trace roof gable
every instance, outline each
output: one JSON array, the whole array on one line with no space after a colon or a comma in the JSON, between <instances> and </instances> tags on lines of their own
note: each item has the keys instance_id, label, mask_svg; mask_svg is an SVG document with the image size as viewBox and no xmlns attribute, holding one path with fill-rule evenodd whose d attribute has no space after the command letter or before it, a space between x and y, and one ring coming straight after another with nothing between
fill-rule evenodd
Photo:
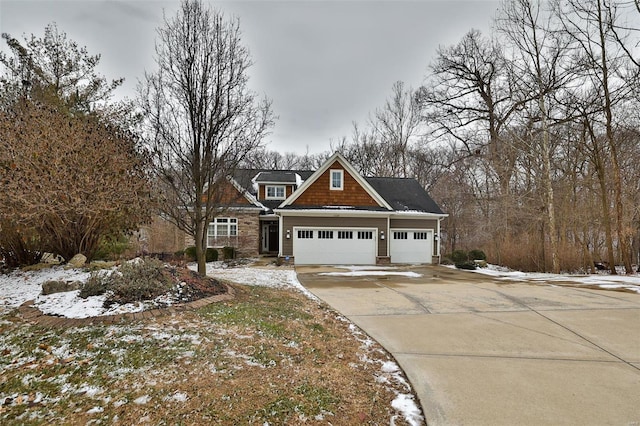
<instances>
[{"instance_id":1,"label":"roof gable","mask_svg":"<svg viewBox=\"0 0 640 426\"><path fill-rule=\"evenodd\" d=\"M293 193L290 197L281 204L279 208L290 207L325 207L332 206L380 208L387 210L393 209L350 164L342 155L336 152ZM329 183L331 170L343 170L343 190L331 190Z\"/></svg>"}]
</instances>

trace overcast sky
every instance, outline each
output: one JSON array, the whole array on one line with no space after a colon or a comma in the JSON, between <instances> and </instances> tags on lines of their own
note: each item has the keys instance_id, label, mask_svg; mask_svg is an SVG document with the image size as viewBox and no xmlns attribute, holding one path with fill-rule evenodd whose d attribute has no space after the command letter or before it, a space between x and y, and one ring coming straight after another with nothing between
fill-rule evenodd
<instances>
[{"instance_id":1,"label":"overcast sky","mask_svg":"<svg viewBox=\"0 0 640 426\"><path fill-rule=\"evenodd\" d=\"M209 2L226 14L239 16L244 42L250 50L253 60L250 83L251 89L272 98L274 113L280 117L267 141L270 149L282 152L315 153L329 150L331 141L350 135L352 121L362 122L390 96L392 84L400 79L413 88L421 85L438 46L456 44L472 27L488 33L499 4L498 0L326 1L235 0ZM163 24L163 12L172 17L178 9L179 1L133 0L0 0L0 31L19 38L24 34L42 36L46 25L53 22L73 40L88 48L90 54L102 54L100 70L108 79L124 77L126 82L117 92L118 96L134 97L137 83L146 70L155 70L154 47L156 28Z\"/></svg>"}]
</instances>

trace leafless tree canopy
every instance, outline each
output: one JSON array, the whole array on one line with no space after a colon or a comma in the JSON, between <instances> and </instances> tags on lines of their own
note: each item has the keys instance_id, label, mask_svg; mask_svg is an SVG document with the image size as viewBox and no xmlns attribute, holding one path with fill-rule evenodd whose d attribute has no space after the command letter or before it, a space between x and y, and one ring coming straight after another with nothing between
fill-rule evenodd
<instances>
[{"instance_id":1,"label":"leafless tree canopy","mask_svg":"<svg viewBox=\"0 0 640 426\"><path fill-rule=\"evenodd\" d=\"M195 239L200 274L205 272L204 253L207 226L218 212L226 177L254 150L259 147L263 138L274 122L270 102L266 99L261 99L249 89L247 71L251 64L249 52L242 44L239 19L227 19L221 12L205 8L200 1L184 0L175 18L165 18L164 26L159 29L156 45L157 71L147 74L143 85L140 89L140 101L145 114L149 141L153 151L159 187L166 198L164 214Z\"/></svg>"},{"instance_id":2,"label":"leafless tree canopy","mask_svg":"<svg viewBox=\"0 0 640 426\"><path fill-rule=\"evenodd\" d=\"M432 61L423 86L414 91L396 83L389 99L366 123L354 123L352 135L333 144L365 175L415 176L449 215L441 234L445 251L481 248L493 262L524 270L553 271L593 270L595 261L614 272L616 264L624 266L627 273L634 270L632 263L640 263L640 136L639 74L640 12L637 1L569 0L558 1L506 0L500 6L492 33L485 35L472 29L456 44L440 47Z\"/></svg>"}]
</instances>

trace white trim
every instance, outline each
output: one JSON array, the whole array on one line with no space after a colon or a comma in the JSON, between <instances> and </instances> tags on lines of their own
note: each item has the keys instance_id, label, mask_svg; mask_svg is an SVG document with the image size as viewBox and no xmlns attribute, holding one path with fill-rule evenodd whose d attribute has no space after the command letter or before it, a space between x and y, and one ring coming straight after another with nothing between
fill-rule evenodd
<instances>
[{"instance_id":1,"label":"white trim","mask_svg":"<svg viewBox=\"0 0 640 426\"><path fill-rule=\"evenodd\" d=\"M228 176L227 178L231 183L250 203L259 208L267 212L269 209L257 200L257 198L251 194L244 188L232 177Z\"/></svg>"},{"instance_id":2,"label":"white trim","mask_svg":"<svg viewBox=\"0 0 640 426\"><path fill-rule=\"evenodd\" d=\"M369 184L338 151L336 152L296 190L282 203L278 206L281 208L291 204L305 192L307 188L313 184L318 178L324 174L335 161L338 161L343 167L361 186L380 206L390 211L393 211L393 209L382 196L375 191Z\"/></svg>"},{"instance_id":3,"label":"white trim","mask_svg":"<svg viewBox=\"0 0 640 426\"><path fill-rule=\"evenodd\" d=\"M273 212L281 216L298 216L321 217L384 217L382 218L389 216L390 212L386 211L358 210L342 210L332 209L328 210L322 209L304 209L300 210L288 209L275 209Z\"/></svg>"},{"instance_id":4,"label":"white trim","mask_svg":"<svg viewBox=\"0 0 640 426\"><path fill-rule=\"evenodd\" d=\"M382 217L387 217L391 219L406 219L441 220L449 215L443 214L421 212L415 212L411 214L396 214L396 212L390 211L363 210L347 209L286 209L276 208L273 213L282 216L300 216L323 217Z\"/></svg>"},{"instance_id":5,"label":"white trim","mask_svg":"<svg viewBox=\"0 0 640 426\"><path fill-rule=\"evenodd\" d=\"M285 200L286 198L286 185L280 184L279 185L269 184L270 185L265 185L265 200ZM280 189L282 189L282 196L269 196L268 192L269 188L274 188L275 190Z\"/></svg>"},{"instance_id":6,"label":"white trim","mask_svg":"<svg viewBox=\"0 0 640 426\"><path fill-rule=\"evenodd\" d=\"M333 191L343 191L344 189L344 169L330 169L329 174L329 189ZM336 187L334 187L334 173L336 173L340 175L340 186Z\"/></svg>"},{"instance_id":7,"label":"white trim","mask_svg":"<svg viewBox=\"0 0 640 426\"><path fill-rule=\"evenodd\" d=\"M279 215L279 221L278 236L279 242L278 253L278 257L283 257L283 251L284 235L285 231L283 225L283 217Z\"/></svg>"}]
</instances>

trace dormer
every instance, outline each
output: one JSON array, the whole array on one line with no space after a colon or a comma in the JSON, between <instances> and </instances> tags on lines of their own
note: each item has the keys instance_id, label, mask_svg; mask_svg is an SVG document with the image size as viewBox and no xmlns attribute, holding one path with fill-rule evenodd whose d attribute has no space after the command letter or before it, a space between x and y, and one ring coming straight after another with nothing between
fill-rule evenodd
<instances>
[{"instance_id":1,"label":"dormer","mask_svg":"<svg viewBox=\"0 0 640 426\"><path fill-rule=\"evenodd\" d=\"M292 171L262 171L255 176L253 180L254 183L257 187L257 200L276 201L283 201L292 194L301 182L300 176L296 173Z\"/></svg>"}]
</instances>

